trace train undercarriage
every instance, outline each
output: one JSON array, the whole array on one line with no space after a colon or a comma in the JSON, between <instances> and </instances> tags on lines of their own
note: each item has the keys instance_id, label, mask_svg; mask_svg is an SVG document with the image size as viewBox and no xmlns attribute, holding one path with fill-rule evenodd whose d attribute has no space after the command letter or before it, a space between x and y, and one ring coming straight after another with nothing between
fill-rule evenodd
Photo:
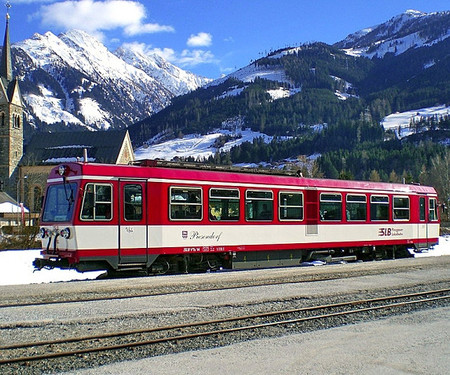
<instances>
[{"instance_id":1,"label":"train undercarriage","mask_svg":"<svg viewBox=\"0 0 450 375\"><path fill-rule=\"evenodd\" d=\"M312 250L253 251L249 252L211 253L176 255L159 255L149 267L141 268L140 272L150 275L192 273L212 272L226 270L239 270L284 267L318 264L329 264L346 262L367 261L413 257L407 245L396 245L394 246L371 246L355 248L326 249ZM133 271L124 267L120 271L109 269L107 274L112 275Z\"/></svg>"}]
</instances>

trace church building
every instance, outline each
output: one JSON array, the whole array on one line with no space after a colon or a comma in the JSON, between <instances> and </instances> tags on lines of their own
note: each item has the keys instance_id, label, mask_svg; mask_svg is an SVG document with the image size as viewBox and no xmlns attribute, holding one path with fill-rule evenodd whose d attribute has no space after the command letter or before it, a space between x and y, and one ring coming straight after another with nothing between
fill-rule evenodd
<instances>
[{"instance_id":1,"label":"church building","mask_svg":"<svg viewBox=\"0 0 450 375\"><path fill-rule=\"evenodd\" d=\"M9 15L7 12L6 19L6 26L0 66L0 186L6 191L13 191L20 161L23 155L23 134L24 112L24 105L20 91L18 79L13 76L10 40L9 33Z\"/></svg>"}]
</instances>

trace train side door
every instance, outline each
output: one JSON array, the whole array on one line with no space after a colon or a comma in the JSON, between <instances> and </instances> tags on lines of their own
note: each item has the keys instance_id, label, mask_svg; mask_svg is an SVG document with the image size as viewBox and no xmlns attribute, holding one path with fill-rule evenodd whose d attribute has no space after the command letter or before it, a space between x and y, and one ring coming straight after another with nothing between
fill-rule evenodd
<instances>
[{"instance_id":1,"label":"train side door","mask_svg":"<svg viewBox=\"0 0 450 375\"><path fill-rule=\"evenodd\" d=\"M146 180L119 180L119 219L118 244L119 264L141 264L147 262L147 237L148 239L146 188Z\"/></svg>"},{"instance_id":2,"label":"train side door","mask_svg":"<svg viewBox=\"0 0 450 375\"><path fill-rule=\"evenodd\" d=\"M419 215L418 234L418 238L422 240L418 245L419 247L423 248L427 248L428 246L428 214L427 201L426 197L420 195L419 200Z\"/></svg>"},{"instance_id":3,"label":"train side door","mask_svg":"<svg viewBox=\"0 0 450 375\"><path fill-rule=\"evenodd\" d=\"M306 226L306 236L318 235L319 211L319 195L317 189L313 188L309 188L311 189L305 190L305 196Z\"/></svg>"}]
</instances>

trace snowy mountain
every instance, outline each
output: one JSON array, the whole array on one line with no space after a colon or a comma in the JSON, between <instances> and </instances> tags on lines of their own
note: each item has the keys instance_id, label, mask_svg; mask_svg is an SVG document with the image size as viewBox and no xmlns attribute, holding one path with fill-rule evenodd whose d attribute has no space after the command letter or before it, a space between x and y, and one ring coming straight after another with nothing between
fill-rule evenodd
<instances>
[{"instance_id":1,"label":"snowy mountain","mask_svg":"<svg viewBox=\"0 0 450 375\"><path fill-rule=\"evenodd\" d=\"M48 32L43 35L36 34L31 38L13 45L13 64L16 69L15 73L21 81L21 87L28 113L28 121L37 129L63 130L68 127L85 127L90 130L121 128L156 113L168 105L172 98L201 86L209 81L174 66L160 57L144 54L122 48L113 53L93 37L82 31L73 30L58 36Z\"/></svg>"},{"instance_id":2,"label":"snowy mountain","mask_svg":"<svg viewBox=\"0 0 450 375\"><path fill-rule=\"evenodd\" d=\"M409 144L424 142L432 143L434 148L432 152L414 156L414 164L407 156L408 163L395 166L396 172L401 175L406 169L416 176L422 165L429 163L434 153L449 145L450 61L450 12L428 13L408 11L383 24L354 33L341 42L333 45L317 42L277 50L226 76L211 82L199 89L173 99L172 104L156 114L129 127L131 139L137 148L136 155L138 159L148 158L205 160L216 163L265 163L278 164L285 160L303 159L309 155L323 155L318 159L328 177L338 178L340 170L350 170L357 179L368 179L373 168L385 168L383 178L387 180L393 164L379 159L390 157L395 160L396 149L401 143L406 150ZM345 164L346 157L353 152L366 164ZM359 157L360 148L365 148L365 157L370 157L370 162ZM389 149L381 153L375 152L377 148ZM389 53L389 46L398 46ZM335 168L330 159L338 161Z\"/></svg>"},{"instance_id":3,"label":"snowy mountain","mask_svg":"<svg viewBox=\"0 0 450 375\"><path fill-rule=\"evenodd\" d=\"M151 77L155 78L158 82L163 82L165 87L167 87L170 91L176 95L184 94L200 87L212 80L202 77L200 77L191 73L181 69L170 63L160 56L156 54L149 55L138 49L128 46L128 48L122 47L119 48L113 53L117 56L130 65L143 71Z\"/></svg>"},{"instance_id":4,"label":"snowy mountain","mask_svg":"<svg viewBox=\"0 0 450 375\"><path fill-rule=\"evenodd\" d=\"M346 51L349 55L382 58L388 53L399 55L412 48L419 48L425 46L431 46L450 37L450 11L431 13L425 13L414 10L409 10L404 13L393 18L383 24L361 30L348 36L343 40L335 44L335 46Z\"/></svg>"}]
</instances>

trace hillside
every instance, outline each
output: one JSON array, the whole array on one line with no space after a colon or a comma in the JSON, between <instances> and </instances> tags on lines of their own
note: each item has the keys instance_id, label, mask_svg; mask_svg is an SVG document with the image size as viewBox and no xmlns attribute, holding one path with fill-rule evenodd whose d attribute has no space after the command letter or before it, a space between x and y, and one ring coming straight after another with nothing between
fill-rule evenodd
<instances>
[{"instance_id":1,"label":"hillside","mask_svg":"<svg viewBox=\"0 0 450 375\"><path fill-rule=\"evenodd\" d=\"M450 12L430 13L408 11L382 24L356 33L334 45L312 43L274 51L229 75L185 95L174 98L171 105L152 116L129 127L134 145L151 149L162 142L177 138L180 145L185 134L187 143L196 138L191 134L222 134L221 138L213 142L206 160L215 163L275 162L285 159L295 160L301 155L321 155L317 160L317 165L325 177L368 179L419 181L424 178L424 171L431 169L433 161L448 154L450 135L448 109L450 102ZM417 116L405 115L411 124L402 124L403 128L409 128L402 134L383 126L389 115L408 112ZM246 142L237 141L246 130L266 136ZM432 107L444 108L431 116L420 116ZM191 152L189 159L204 158L205 153L203 148L202 156ZM184 153L168 153L167 158Z\"/></svg>"},{"instance_id":2,"label":"hillside","mask_svg":"<svg viewBox=\"0 0 450 375\"><path fill-rule=\"evenodd\" d=\"M221 123L237 116L243 118L246 126L273 136L302 136L319 123L329 126L362 126L361 140L383 135L370 127L379 128L379 123L386 115L441 104L447 104L450 100L450 12L425 14L415 11L408 11L404 14L393 18L384 24L355 33L333 46L322 43L314 43L276 51L231 74L189 94L175 98L167 109L130 127L135 144L141 144L161 132L174 134L199 132L204 133L210 129L220 127Z\"/></svg>"}]
</instances>

